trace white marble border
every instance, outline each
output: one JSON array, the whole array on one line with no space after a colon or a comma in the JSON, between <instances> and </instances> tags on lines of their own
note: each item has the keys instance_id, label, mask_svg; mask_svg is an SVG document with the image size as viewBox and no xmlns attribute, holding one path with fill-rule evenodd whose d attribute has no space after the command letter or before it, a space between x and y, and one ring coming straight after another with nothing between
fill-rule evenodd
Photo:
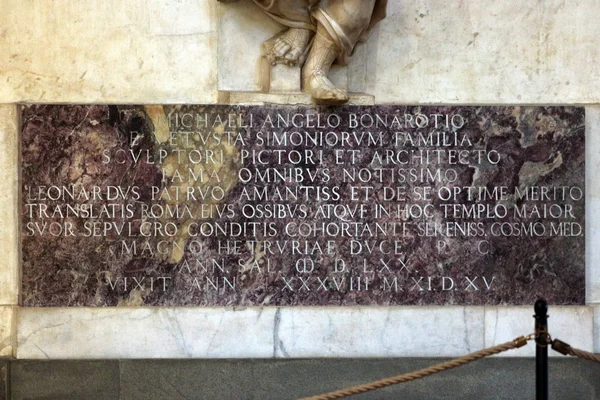
<instances>
[{"instance_id":1,"label":"white marble border","mask_svg":"<svg viewBox=\"0 0 600 400\"><path fill-rule=\"evenodd\" d=\"M272 342L275 311L257 308L238 311L232 309L226 310L215 308L131 308L23 308L18 311L18 346L17 359L83 359L152 358L260 358L269 357L273 350Z\"/></svg>"},{"instance_id":2,"label":"white marble border","mask_svg":"<svg viewBox=\"0 0 600 400\"><path fill-rule=\"evenodd\" d=\"M586 303L600 305L600 245L600 194L600 106L586 106L586 225Z\"/></svg>"},{"instance_id":3,"label":"white marble border","mask_svg":"<svg viewBox=\"0 0 600 400\"><path fill-rule=\"evenodd\" d=\"M455 357L533 332L533 307L447 307L351 307L147 308L28 308L0 307L0 356L15 356L22 359L238 358L373 357ZM550 312L550 331L553 336L585 350L600 351L600 246L596 246L600 224L600 156L596 150L600 147L600 106L587 107L586 182L587 217L586 222L586 247L587 307L551 307ZM0 199L0 214L8 222L0 227L6 238L0 250L7 256L0 270L0 300L7 304L16 304L18 299L18 220L16 216L19 183L14 179L5 179L0 184L5 191ZM0 163L9 176L16 177L18 161L16 125L16 105L0 106L0 151ZM531 344L524 348L504 354L502 356L533 357L536 347Z\"/></svg>"},{"instance_id":4,"label":"white marble border","mask_svg":"<svg viewBox=\"0 0 600 400\"><path fill-rule=\"evenodd\" d=\"M17 359L120 359L143 358L293 358L420 357L456 357L531 333L534 324L532 307L355 307L243 308L23 308L18 311L18 336ZM553 335L579 348L590 351L594 349L593 324L595 311L590 307L555 307L551 309L550 330ZM535 346L530 344L524 348L502 355L526 357L535 356Z\"/></svg>"}]
</instances>

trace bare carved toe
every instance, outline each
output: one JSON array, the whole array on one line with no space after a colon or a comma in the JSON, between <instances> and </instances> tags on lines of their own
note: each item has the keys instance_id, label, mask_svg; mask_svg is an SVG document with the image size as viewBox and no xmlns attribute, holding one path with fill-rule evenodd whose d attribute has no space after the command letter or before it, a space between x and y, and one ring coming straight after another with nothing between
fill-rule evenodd
<instances>
[{"instance_id":1,"label":"bare carved toe","mask_svg":"<svg viewBox=\"0 0 600 400\"><path fill-rule=\"evenodd\" d=\"M287 53L285 57L289 62L296 62L301 59L302 54L302 50L298 48L294 48Z\"/></svg>"},{"instance_id":2,"label":"bare carved toe","mask_svg":"<svg viewBox=\"0 0 600 400\"><path fill-rule=\"evenodd\" d=\"M286 54L292 49L291 45L279 38L276 43L275 48L275 56L281 58L285 58Z\"/></svg>"},{"instance_id":3,"label":"bare carved toe","mask_svg":"<svg viewBox=\"0 0 600 400\"><path fill-rule=\"evenodd\" d=\"M269 62L273 65L275 65L280 62L280 58L276 56L276 51L277 41L284 32L280 32L264 42L261 47L261 52L264 57L266 57Z\"/></svg>"},{"instance_id":4,"label":"bare carved toe","mask_svg":"<svg viewBox=\"0 0 600 400\"><path fill-rule=\"evenodd\" d=\"M292 66L303 64L310 46L314 34L311 30L292 28L279 33L262 44L262 54L272 63L281 63Z\"/></svg>"},{"instance_id":5,"label":"bare carved toe","mask_svg":"<svg viewBox=\"0 0 600 400\"><path fill-rule=\"evenodd\" d=\"M338 105L348 102L349 98L346 92L341 90L334 86L330 80L322 72L317 72L304 78L304 88L306 92L310 93L316 103L328 105Z\"/></svg>"}]
</instances>

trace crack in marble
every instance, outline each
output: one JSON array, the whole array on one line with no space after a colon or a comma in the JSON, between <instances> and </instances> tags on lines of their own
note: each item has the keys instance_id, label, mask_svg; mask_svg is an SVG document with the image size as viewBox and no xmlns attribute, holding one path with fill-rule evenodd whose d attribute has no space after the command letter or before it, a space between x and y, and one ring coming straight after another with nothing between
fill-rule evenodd
<instances>
[{"instance_id":1,"label":"crack in marble","mask_svg":"<svg viewBox=\"0 0 600 400\"><path fill-rule=\"evenodd\" d=\"M467 312L466 308L462 308L463 329L463 342L466 350L470 353L471 351L471 347L469 341L469 329Z\"/></svg>"},{"instance_id":2,"label":"crack in marble","mask_svg":"<svg viewBox=\"0 0 600 400\"><path fill-rule=\"evenodd\" d=\"M190 351L186 342L184 333L179 320L178 316L173 313L172 310L166 310L164 313L164 318L167 323L171 323L170 325L174 325L174 327L177 332L174 332L171 326L166 326L166 329L170 336L174 339L178 346L187 357L192 357L192 351ZM160 314L163 315L163 313Z\"/></svg>"},{"instance_id":3,"label":"crack in marble","mask_svg":"<svg viewBox=\"0 0 600 400\"><path fill-rule=\"evenodd\" d=\"M50 359L49 355L36 343L32 341L30 342L39 350L43 353L46 358L46 359Z\"/></svg>"},{"instance_id":4,"label":"crack in marble","mask_svg":"<svg viewBox=\"0 0 600 400\"><path fill-rule=\"evenodd\" d=\"M27 342L31 336L32 336L44 330L52 329L55 328L66 325L67 324L72 321L72 317L70 316L67 321L57 324L50 325L41 327L37 329L34 330L22 339L21 342L23 344Z\"/></svg>"},{"instance_id":5,"label":"crack in marble","mask_svg":"<svg viewBox=\"0 0 600 400\"><path fill-rule=\"evenodd\" d=\"M215 340L219 332L220 328L222 325L225 314L221 314L217 325L215 328L211 338L209 342L208 348L206 350L206 354L209 355L211 351L215 344Z\"/></svg>"},{"instance_id":6,"label":"crack in marble","mask_svg":"<svg viewBox=\"0 0 600 400\"><path fill-rule=\"evenodd\" d=\"M495 320L494 321L494 325L492 341L489 345L492 346L496 344L496 339L498 328L499 318L499 314L498 316L499 311L497 310L498 309L494 310L494 316Z\"/></svg>"},{"instance_id":7,"label":"crack in marble","mask_svg":"<svg viewBox=\"0 0 600 400\"><path fill-rule=\"evenodd\" d=\"M279 338L279 333L281 321L281 308L278 308L276 312L274 317L273 338L273 357L276 358L278 357L278 353L280 350L284 357L289 358L290 356L285 347L283 341Z\"/></svg>"}]
</instances>

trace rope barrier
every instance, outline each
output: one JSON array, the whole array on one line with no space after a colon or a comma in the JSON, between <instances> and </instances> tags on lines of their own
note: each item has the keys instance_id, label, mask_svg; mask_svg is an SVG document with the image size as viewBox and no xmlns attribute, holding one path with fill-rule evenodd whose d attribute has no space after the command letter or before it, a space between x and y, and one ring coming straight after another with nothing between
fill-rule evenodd
<instances>
[{"instance_id":1,"label":"rope barrier","mask_svg":"<svg viewBox=\"0 0 600 400\"><path fill-rule=\"evenodd\" d=\"M574 348L570 345L557 339L552 342L552 349L564 355L568 355L576 357L590 361L600 363L600 354L597 354Z\"/></svg>"},{"instance_id":2,"label":"rope barrier","mask_svg":"<svg viewBox=\"0 0 600 400\"><path fill-rule=\"evenodd\" d=\"M311 397L304 398L299 400L329 400L338 399L383 388L388 386L411 381L422 378L467 364L486 357L525 346L528 340L533 340L534 334L517 338L512 341L488 348L451 360L413 372L352 387L345 389Z\"/></svg>"}]
</instances>

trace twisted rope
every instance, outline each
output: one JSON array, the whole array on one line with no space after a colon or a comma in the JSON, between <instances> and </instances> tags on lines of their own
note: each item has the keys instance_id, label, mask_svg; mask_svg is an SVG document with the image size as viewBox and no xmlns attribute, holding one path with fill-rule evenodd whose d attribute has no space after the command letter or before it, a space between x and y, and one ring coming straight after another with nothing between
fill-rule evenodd
<instances>
[{"instance_id":1,"label":"twisted rope","mask_svg":"<svg viewBox=\"0 0 600 400\"><path fill-rule=\"evenodd\" d=\"M426 377L430 375L438 373L461 366L480 359L486 357L510 350L523 347L532 336L515 338L515 340L482 350L451 360L413 372L352 387L337 391L311 397L304 398L299 400L330 400L342 398L379 389L400 383L403 383Z\"/></svg>"},{"instance_id":2,"label":"twisted rope","mask_svg":"<svg viewBox=\"0 0 600 400\"><path fill-rule=\"evenodd\" d=\"M577 349L573 348L571 348L571 355L577 357L591 361L595 362L600 363L600 354L596 354Z\"/></svg>"},{"instance_id":3,"label":"twisted rope","mask_svg":"<svg viewBox=\"0 0 600 400\"><path fill-rule=\"evenodd\" d=\"M600 363L600 354L593 353L574 348L570 345L557 339L552 342L552 348L556 351L564 355L568 355L576 357L590 361Z\"/></svg>"}]
</instances>

